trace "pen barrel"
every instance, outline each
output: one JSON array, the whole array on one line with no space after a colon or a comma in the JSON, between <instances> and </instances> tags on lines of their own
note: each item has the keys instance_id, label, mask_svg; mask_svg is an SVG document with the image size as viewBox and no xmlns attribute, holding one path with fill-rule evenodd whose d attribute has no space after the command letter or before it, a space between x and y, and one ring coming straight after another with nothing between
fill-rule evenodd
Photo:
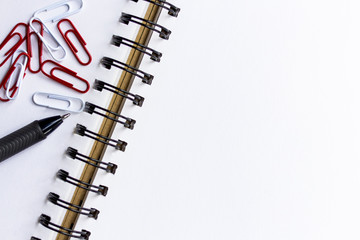
<instances>
[{"instance_id":1,"label":"pen barrel","mask_svg":"<svg viewBox=\"0 0 360 240\"><path fill-rule=\"evenodd\" d=\"M0 139L0 162L1 162L14 155L46 138L46 136L43 132L39 125L39 121L34 121L28 125L4 137Z\"/></svg>"}]
</instances>

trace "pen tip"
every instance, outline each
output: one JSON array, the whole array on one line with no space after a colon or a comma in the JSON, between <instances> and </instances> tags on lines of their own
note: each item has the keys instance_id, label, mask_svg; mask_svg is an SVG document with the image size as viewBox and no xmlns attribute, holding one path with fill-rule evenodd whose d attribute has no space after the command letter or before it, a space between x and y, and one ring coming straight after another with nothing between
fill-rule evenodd
<instances>
[{"instance_id":1,"label":"pen tip","mask_svg":"<svg viewBox=\"0 0 360 240\"><path fill-rule=\"evenodd\" d=\"M69 117L70 115L70 113L68 113L66 114L61 117L62 119L63 120Z\"/></svg>"}]
</instances>

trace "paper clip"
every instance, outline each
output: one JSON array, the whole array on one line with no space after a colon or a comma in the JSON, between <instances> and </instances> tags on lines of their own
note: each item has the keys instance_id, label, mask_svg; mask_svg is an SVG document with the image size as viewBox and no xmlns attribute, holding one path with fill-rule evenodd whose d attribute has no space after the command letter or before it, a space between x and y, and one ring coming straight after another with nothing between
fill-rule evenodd
<instances>
[{"instance_id":1,"label":"paper clip","mask_svg":"<svg viewBox=\"0 0 360 240\"><path fill-rule=\"evenodd\" d=\"M43 45L41 40L36 33L37 32L30 32L30 25L28 25L27 38L27 50L29 55L32 60L33 56L32 45L32 41L31 39L32 35L36 36L38 43L38 62L39 66L37 70L35 70L32 68L31 63L33 61L30 61L29 66L29 71L32 73L39 73L41 69L41 65L43 52ZM41 22L37 20L34 20L32 21L40 25L40 32L39 32L43 37L44 29L43 25Z\"/></svg>"},{"instance_id":2,"label":"paper clip","mask_svg":"<svg viewBox=\"0 0 360 240\"><path fill-rule=\"evenodd\" d=\"M59 21L57 25L57 27L62 36L68 45L70 49L78 61L81 65L85 66L90 64L92 60L92 56L91 55L86 47L86 43L85 41L74 25L71 21L67 19L62 19L64 20ZM88 57L88 61L87 62L83 62L80 58L77 53L79 52L78 50L71 41L69 37L68 36L71 32L77 39L83 48L85 52ZM64 33L61 28L61 24L65 22L67 22L71 27L71 29L69 29Z\"/></svg>"},{"instance_id":3,"label":"paper clip","mask_svg":"<svg viewBox=\"0 0 360 240\"><path fill-rule=\"evenodd\" d=\"M49 21L55 22L59 21L61 19L69 17L69 16L77 13L82 9L83 5L83 0L64 0L55 3L43 8L38 10L34 13L33 17L40 18L44 22L51 22ZM49 12L56 9L64 7L65 6L66 7L66 11L58 15L50 17L51 18L46 19L42 19L42 18L40 13ZM74 9L70 3L72 2L77 2L79 5L79 7Z\"/></svg>"},{"instance_id":4,"label":"paper clip","mask_svg":"<svg viewBox=\"0 0 360 240\"><path fill-rule=\"evenodd\" d=\"M46 48L50 54L53 59L60 62L61 61L65 59L66 55L66 51L57 38L50 30L46 25L40 18L36 17L32 17L29 22L29 25L34 32L35 32ZM40 22L43 26L43 30L51 37L53 42L55 42L56 46L52 46L49 42L50 41L46 40L44 36L33 26L33 22ZM55 54L55 52L59 51L59 50L63 52L63 55L59 57L58 58Z\"/></svg>"},{"instance_id":5,"label":"paper clip","mask_svg":"<svg viewBox=\"0 0 360 240\"><path fill-rule=\"evenodd\" d=\"M12 55L20 46L25 40L26 38L26 36L22 36L19 32L15 32L18 27L20 26L24 26L26 29L27 31L27 24L23 23L18 23L18 24L14 26L14 27L0 45L0 50L1 50L7 45L10 40L16 37L20 38L19 39L4 55L5 59L0 63L0 67L1 67L9 60Z\"/></svg>"},{"instance_id":6,"label":"paper clip","mask_svg":"<svg viewBox=\"0 0 360 240\"><path fill-rule=\"evenodd\" d=\"M47 60L43 62L41 66L41 70L44 74L46 76L53 80L58 82L69 88L74 90L80 93L85 93L89 90L90 86L89 82L86 80L78 76L77 77L77 73L55 62L51 60ZM60 71L60 72L68 74L71 77L73 77L77 79L86 84L86 89L84 90L79 89L74 87L73 84L62 79L61 79L54 74L55 71ZM44 67L47 63L51 63L51 64L55 65L55 67L51 69L49 73L47 73L44 71Z\"/></svg>"},{"instance_id":7,"label":"paper clip","mask_svg":"<svg viewBox=\"0 0 360 240\"><path fill-rule=\"evenodd\" d=\"M8 99L11 100L15 99L19 93L22 82L26 74L25 72L29 65L30 59L30 58L26 51L22 50L16 50L13 56L13 60L12 61L13 65L15 68L12 72L7 82L6 94L5 94ZM19 59L23 56L25 57L22 63L18 63ZM14 74L17 69L19 69L18 72L19 70L17 77L14 79L15 74ZM15 58L14 59L14 55L15 57L17 52L21 53ZM13 86L14 90L13 88L11 95L10 93L11 89L10 86Z\"/></svg>"},{"instance_id":8,"label":"paper clip","mask_svg":"<svg viewBox=\"0 0 360 240\"><path fill-rule=\"evenodd\" d=\"M5 90L5 94L6 98L1 98L0 96L0 101L6 102L10 100L12 100L16 98L19 92L22 82L22 81L26 74L25 72L28 67L30 58L26 51L22 50L18 50L15 52L20 52L20 53L12 62L12 64L9 70L2 81L0 85L0 88L4 88ZM23 62L19 64L19 61L22 56L26 57L25 58ZM17 69L18 73L17 76L14 80L14 74Z\"/></svg>"},{"instance_id":9,"label":"paper clip","mask_svg":"<svg viewBox=\"0 0 360 240\"><path fill-rule=\"evenodd\" d=\"M77 113L82 112L85 106L85 102L82 99L78 98L64 96L55 94L41 92L37 92L33 94L33 101L36 105L53 109L61 110L69 112L73 112ZM68 106L65 107L61 107L64 103ZM50 100L57 100L55 101L48 101Z\"/></svg>"}]
</instances>

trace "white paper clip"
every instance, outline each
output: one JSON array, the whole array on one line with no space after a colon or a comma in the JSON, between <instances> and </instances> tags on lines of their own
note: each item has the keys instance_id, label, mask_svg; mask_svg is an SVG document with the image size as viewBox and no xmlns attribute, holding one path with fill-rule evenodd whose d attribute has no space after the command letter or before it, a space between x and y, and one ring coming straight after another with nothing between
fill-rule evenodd
<instances>
[{"instance_id":1,"label":"white paper clip","mask_svg":"<svg viewBox=\"0 0 360 240\"><path fill-rule=\"evenodd\" d=\"M64 18L70 17L69 16L77 13L82 9L83 5L83 0L63 0L58 2L57 2L46 7L40 9L35 12L33 16L39 18L45 23L50 22L48 21L56 22ZM64 7L67 9L63 13L52 16L47 19L43 19L41 16L41 13L48 12L59 9L63 8ZM72 2L76 2L78 6L73 6L75 5L70 3Z\"/></svg>"},{"instance_id":2,"label":"white paper clip","mask_svg":"<svg viewBox=\"0 0 360 240\"><path fill-rule=\"evenodd\" d=\"M13 65L15 63L13 72L9 77L5 94L8 99L10 100L14 100L18 95L19 94L22 83L23 78L25 77L25 73L29 59L25 56L28 56L26 51L21 49L17 49L14 53L11 61ZM19 60L19 56L23 53L27 54L20 57L24 57L24 59L22 63L20 62L16 62ZM10 93L10 92L13 87L17 89L15 94L14 95Z\"/></svg>"},{"instance_id":3,"label":"white paper clip","mask_svg":"<svg viewBox=\"0 0 360 240\"><path fill-rule=\"evenodd\" d=\"M63 46L57 38L48 27L46 24L48 22L56 22L71 15L78 13L82 9L83 5L83 0L65 0L58 2L38 10L33 14L33 16L30 20L29 24L32 29L43 43L46 48L51 56L54 60L59 62L65 59L67 52ZM34 20L39 20L44 27L44 31L50 36L51 40L49 41L42 36L39 32L33 25ZM54 11L55 13L57 9L59 9L66 7L65 11L60 14L57 14L53 16L50 15L48 18L44 18L42 13ZM56 56L57 51L61 51L60 56ZM54 42L56 45L54 46L50 44L50 41ZM70 4L73 2L78 4Z\"/></svg>"},{"instance_id":4,"label":"white paper clip","mask_svg":"<svg viewBox=\"0 0 360 240\"><path fill-rule=\"evenodd\" d=\"M49 108L54 109L72 112L78 113L83 111L85 104L83 100L79 98L77 98L65 96L55 94L39 92L37 92L33 94L33 101L36 105Z\"/></svg>"},{"instance_id":5,"label":"white paper clip","mask_svg":"<svg viewBox=\"0 0 360 240\"><path fill-rule=\"evenodd\" d=\"M66 55L67 54L65 49L54 34L53 34L42 19L35 16L31 18L29 22L29 25L34 32L35 32L46 48L51 56L54 60L59 62L65 59ZM33 21L36 20L40 21L44 28L44 30L51 38L53 43L54 42L56 45L57 46L52 46L48 40L43 37L37 29L33 26ZM55 53L59 51L61 51L63 53L60 57L55 55Z\"/></svg>"}]
</instances>

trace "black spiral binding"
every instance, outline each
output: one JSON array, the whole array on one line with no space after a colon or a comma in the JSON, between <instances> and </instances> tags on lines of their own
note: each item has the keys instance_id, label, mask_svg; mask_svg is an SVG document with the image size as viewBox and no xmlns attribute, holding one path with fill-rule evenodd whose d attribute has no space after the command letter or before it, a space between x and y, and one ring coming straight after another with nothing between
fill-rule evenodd
<instances>
[{"instance_id":1,"label":"black spiral binding","mask_svg":"<svg viewBox=\"0 0 360 240\"><path fill-rule=\"evenodd\" d=\"M111 43L119 48L121 45L122 44L135 49L151 57L150 58L150 59L157 62L160 62L162 55L163 54L153 49L143 45L136 42L120 36L114 35L113 35Z\"/></svg>"},{"instance_id":2,"label":"black spiral binding","mask_svg":"<svg viewBox=\"0 0 360 240\"><path fill-rule=\"evenodd\" d=\"M103 57L99 62L107 69L111 69L113 66L141 79L143 83L151 85L154 78L154 76L120 61L107 57ZM158 33L162 39L168 39L172 31L158 24L142 18L126 13L122 13L119 21L127 25L131 22L133 22ZM79 231L65 228L59 225L52 223L51 219L48 215L42 214L39 219L40 224L49 229L70 238L88 240L91 233L86 230ZM123 44L151 57L150 59L159 63L163 54L151 48L129 39L119 36L113 35L111 43L119 48ZM46 199L52 203L63 208L94 219L97 219L99 212L97 209L78 206L61 199L59 195L51 192ZM91 103L86 103L84 111L91 114L95 113L122 124L129 129L133 129L136 121L130 118L128 118ZM117 168L116 164L103 162L80 153L76 149L69 147L66 152L67 156L110 173L115 174ZM101 135L89 130L83 125L77 124L75 132L81 136L85 136L102 143L111 146L120 151L125 151L127 143L121 140L115 140ZM144 101L143 97L129 92L99 80L95 80L94 88L100 92L104 89L131 101L134 105L142 107ZM108 187L102 185L96 186L82 181L70 176L68 172L61 169L57 173L57 177L68 183L91 192L106 196ZM143 0L149 3L160 7L167 10L169 15L177 17L181 9L163 0ZM42 240L33 236L30 240ZM99 113L96 109L101 110L106 113ZM131 0L135 3L139 0Z\"/></svg>"},{"instance_id":3,"label":"black spiral binding","mask_svg":"<svg viewBox=\"0 0 360 240\"><path fill-rule=\"evenodd\" d=\"M80 124L77 124L75 131L75 133L81 136L85 136L97 141L108 145L113 147L118 150L123 151L125 151L127 144L127 143L121 140L117 140L111 139L107 137L100 135L92 131L88 130L87 129L86 127Z\"/></svg>"},{"instance_id":4,"label":"black spiral binding","mask_svg":"<svg viewBox=\"0 0 360 240\"><path fill-rule=\"evenodd\" d=\"M177 17L180 11L180 8L177 7L172 4L169 3L164 0L158 0L158 2L157 2L153 0L143 0L145 1L161 7L168 10L168 14L174 17ZM137 0L133 0L131 1L138 2L138 0Z\"/></svg>"},{"instance_id":5,"label":"black spiral binding","mask_svg":"<svg viewBox=\"0 0 360 240\"><path fill-rule=\"evenodd\" d=\"M151 85L154 78L154 76L150 74L144 72L140 70L130 66L129 65L117 60L107 57L103 57L100 62L106 69L111 69L112 66L116 67L142 79L142 82L146 84Z\"/></svg>"},{"instance_id":6,"label":"black spiral binding","mask_svg":"<svg viewBox=\"0 0 360 240\"><path fill-rule=\"evenodd\" d=\"M80 180L73 177L69 176L69 173L67 171L60 169L57 173L57 177L62 180L78 187L101 195L106 196L108 191L108 187L101 185L97 186L81 181Z\"/></svg>"},{"instance_id":7,"label":"black spiral binding","mask_svg":"<svg viewBox=\"0 0 360 240\"><path fill-rule=\"evenodd\" d=\"M66 152L66 153L70 158L79 160L85 163L98 168L101 169L105 170L106 172L114 174L116 173L117 165L112 163L108 163L100 161L80 153L76 149L69 147L68 148Z\"/></svg>"},{"instance_id":8,"label":"black spiral binding","mask_svg":"<svg viewBox=\"0 0 360 240\"><path fill-rule=\"evenodd\" d=\"M104 108L88 102L86 102L85 105L84 111L90 114L97 114L103 117L122 124L125 125L123 126L132 130L133 128L134 130L134 126L136 122L136 121L132 119L116 113L108 110L109 109ZM97 109L98 109L106 113L108 114L106 114L102 113L96 110ZM114 117L110 117L110 114L116 116ZM116 118L124 119L122 120L120 120Z\"/></svg>"},{"instance_id":9,"label":"black spiral binding","mask_svg":"<svg viewBox=\"0 0 360 240\"><path fill-rule=\"evenodd\" d=\"M141 96L128 92L120 88L118 88L110 84L104 82L100 80L95 80L95 82L93 88L96 90L100 91L100 92L105 89L106 90L110 91L116 94L132 101L134 105L141 107L143 104L145 99Z\"/></svg>"},{"instance_id":10,"label":"black spiral binding","mask_svg":"<svg viewBox=\"0 0 360 240\"><path fill-rule=\"evenodd\" d=\"M56 205L66 209L80 214L85 215L91 218L97 219L98 218L99 210L98 210L94 208L86 208L72 204L63 200L61 200L59 195L55 193L50 192L47 199L52 203Z\"/></svg>"},{"instance_id":11,"label":"black spiral binding","mask_svg":"<svg viewBox=\"0 0 360 240\"><path fill-rule=\"evenodd\" d=\"M158 24L148 20L130 14L124 13L123 12L119 20L120 22L125 24L128 25L130 21L131 22L132 22L147 28L151 30L159 33L160 38L167 40L168 40L171 34L171 31L168 29Z\"/></svg>"},{"instance_id":12,"label":"black spiral binding","mask_svg":"<svg viewBox=\"0 0 360 240\"><path fill-rule=\"evenodd\" d=\"M68 229L58 225L51 222L51 218L48 215L42 214L39 219L40 224L49 229L59 233L68 237L80 239L84 240L88 240L91 234L89 231L85 230L78 231L70 229Z\"/></svg>"}]
</instances>

